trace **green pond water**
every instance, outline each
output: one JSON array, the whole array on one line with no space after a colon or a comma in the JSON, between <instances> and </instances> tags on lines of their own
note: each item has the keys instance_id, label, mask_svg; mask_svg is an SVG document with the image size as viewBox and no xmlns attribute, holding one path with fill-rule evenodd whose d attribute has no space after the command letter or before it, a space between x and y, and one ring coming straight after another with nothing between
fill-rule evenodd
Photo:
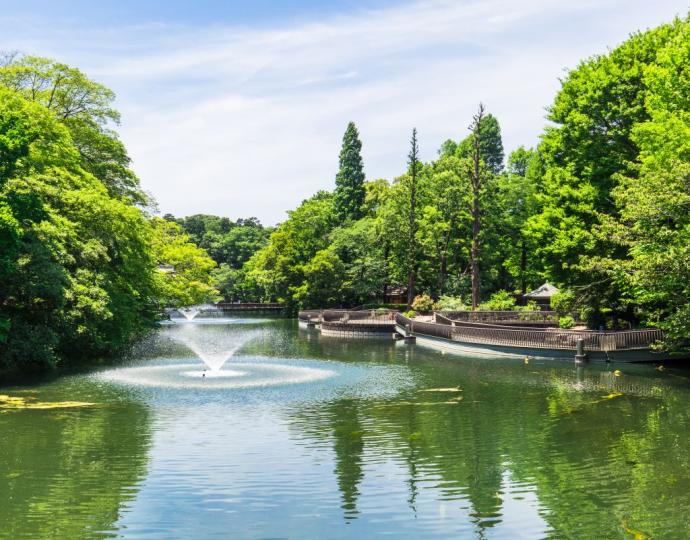
<instances>
[{"instance_id":1,"label":"green pond water","mask_svg":"<svg viewBox=\"0 0 690 540\"><path fill-rule=\"evenodd\" d=\"M373 340L356 342L326 337L286 320L218 320L165 326L121 364L35 386L0 387L0 539L170 538L579 538L690 538L690 376L682 370L623 364L579 367L569 363L477 360L447 355L415 345ZM219 373L206 369L201 357L216 367L232 354Z\"/></svg>"}]
</instances>

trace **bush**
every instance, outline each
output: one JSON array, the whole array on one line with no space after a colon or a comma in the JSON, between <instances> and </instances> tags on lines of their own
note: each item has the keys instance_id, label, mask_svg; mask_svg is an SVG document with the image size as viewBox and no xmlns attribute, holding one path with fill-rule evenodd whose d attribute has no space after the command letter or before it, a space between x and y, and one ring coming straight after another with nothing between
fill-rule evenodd
<instances>
[{"instance_id":1,"label":"bush","mask_svg":"<svg viewBox=\"0 0 690 540\"><path fill-rule=\"evenodd\" d=\"M434 304L433 309L439 311L464 311L468 309L464 303L462 297L458 296L457 297L449 296L441 296L438 301Z\"/></svg>"},{"instance_id":2,"label":"bush","mask_svg":"<svg viewBox=\"0 0 690 540\"><path fill-rule=\"evenodd\" d=\"M561 290L552 297L550 303L552 309L560 314L567 314L573 312L576 307L576 298L574 293L570 290Z\"/></svg>"},{"instance_id":3,"label":"bush","mask_svg":"<svg viewBox=\"0 0 690 540\"><path fill-rule=\"evenodd\" d=\"M403 315L408 318L413 318L418 314L413 310L409 310L405 312L404 311Z\"/></svg>"},{"instance_id":4,"label":"bush","mask_svg":"<svg viewBox=\"0 0 690 540\"><path fill-rule=\"evenodd\" d=\"M423 312L428 312L433 311L434 303L431 297L426 294L415 296L411 306L414 311Z\"/></svg>"},{"instance_id":5,"label":"bush","mask_svg":"<svg viewBox=\"0 0 690 540\"><path fill-rule=\"evenodd\" d=\"M478 308L481 311L510 311L515 309L516 305L516 300L512 293L504 290L500 290L491 295L489 300L479 305Z\"/></svg>"},{"instance_id":6,"label":"bush","mask_svg":"<svg viewBox=\"0 0 690 540\"><path fill-rule=\"evenodd\" d=\"M527 302L528 303L524 306L516 306L515 309L519 311L531 312L536 311L540 311L539 304L535 301L532 300Z\"/></svg>"},{"instance_id":7,"label":"bush","mask_svg":"<svg viewBox=\"0 0 690 540\"><path fill-rule=\"evenodd\" d=\"M563 329L569 329L574 327L575 325L575 319L571 316L567 315L569 316L563 316L559 318L559 327Z\"/></svg>"}]
</instances>

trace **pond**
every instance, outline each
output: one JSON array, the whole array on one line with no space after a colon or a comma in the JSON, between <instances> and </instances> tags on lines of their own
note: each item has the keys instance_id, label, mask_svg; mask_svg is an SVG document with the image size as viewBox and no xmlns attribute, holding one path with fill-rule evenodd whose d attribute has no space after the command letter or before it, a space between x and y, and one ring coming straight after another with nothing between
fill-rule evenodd
<instances>
[{"instance_id":1,"label":"pond","mask_svg":"<svg viewBox=\"0 0 690 540\"><path fill-rule=\"evenodd\" d=\"M685 371L627 364L577 367L571 363L478 360L447 355L415 345L383 340L353 341L328 338L288 320L222 319L165 326L121 364L35 386L0 389L0 538L22 539L53 538L360 538L382 536L401 538L680 538L690 536L690 379Z\"/></svg>"}]
</instances>

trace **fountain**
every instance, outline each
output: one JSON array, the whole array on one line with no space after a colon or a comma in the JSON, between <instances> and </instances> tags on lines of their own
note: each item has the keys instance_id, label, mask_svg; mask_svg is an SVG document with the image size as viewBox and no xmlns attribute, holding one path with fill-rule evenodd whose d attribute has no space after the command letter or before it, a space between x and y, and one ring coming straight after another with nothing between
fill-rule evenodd
<instances>
[{"instance_id":1,"label":"fountain","mask_svg":"<svg viewBox=\"0 0 690 540\"><path fill-rule=\"evenodd\" d=\"M233 356L251 336L244 332L229 332L217 329L202 328L196 325L192 326L183 325L170 331L170 336L175 340L183 344L195 354L213 372L220 372L227 360Z\"/></svg>"},{"instance_id":2,"label":"fountain","mask_svg":"<svg viewBox=\"0 0 690 540\"><path fill-rule=\"evenodd\" d=\"M184 316L187 321L191 321L202 311L195 306L187 308L178 308L177 312Z\"/></svg>"},{"instance_id":3,"label":"fountain","mask_svg":"<svg viewBox=\"0 0 690 540\"><path fill-rule=\"evenodd\" d=\"M192 324L172 324L160 332L176 342L182 344L203 363L190 361L188 352L186 357L178 354L176 360L157 365L146 365L109 370L99 373L98 378L130 385L187 389L197 388L214 389L252 388L288 385L316 381L331 378L336 374L329 369L270 362L257 358L235 358L231 367L225 367L227 362L252 338L263 332L255 327L250 329L241 328L250 321L245 320L215 319L213 325L202 319L194 320L195 315L190 314L184 318Z\"/></svg>"}]
</instances>

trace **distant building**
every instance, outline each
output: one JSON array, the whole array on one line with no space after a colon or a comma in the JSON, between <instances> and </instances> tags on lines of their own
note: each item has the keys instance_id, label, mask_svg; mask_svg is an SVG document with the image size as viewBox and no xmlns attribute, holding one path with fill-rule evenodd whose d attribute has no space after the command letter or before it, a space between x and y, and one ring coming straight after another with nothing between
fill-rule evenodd
<instances>
[{"instance_id":1,"label":"distant building","mask_svg":"<svg viewBox=\"0 0 690 540\"><path fill-rule=\"evenodd\" d=\"M551 299L555 294L559 292L558 288L552 285L547 282L530 292L525 294L524 297L525 302L534 301L538 303L541 308L549 309L551 306Z\"/></svg>"},{"instance_id":2,"label":"distant building","mask_svg":"<svg viewBox=\"0 0 690 540\"><path fill-rule=\"evenodd\" d=\"M390 304L407 304L407 289L403 287L386 286L384 299L383 302Z\"/></svg>"}]
</instances>

